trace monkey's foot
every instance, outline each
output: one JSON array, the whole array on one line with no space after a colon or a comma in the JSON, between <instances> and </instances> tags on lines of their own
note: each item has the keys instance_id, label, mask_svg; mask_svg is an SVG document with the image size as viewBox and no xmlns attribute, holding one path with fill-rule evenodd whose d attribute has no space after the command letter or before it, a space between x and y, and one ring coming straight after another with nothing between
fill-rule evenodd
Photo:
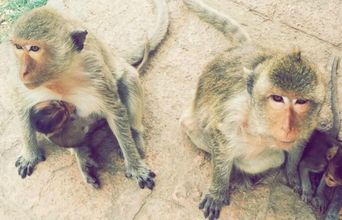
<instances>
[{"instance_id":1,"label":"monkey's foot","mask_svg":"<svg viewBox=\"0 0 342 220\"><path fill-rule=\"evenodd\" d=\"M222 198L216 198L210 194L207 194L200 204L199 205L199 209L203 209L204 216L210 220L214 220L219 218L221 208L226 205L229 205L229 200L227 196L226 195Z\"/></svg>"},{"instance_id":2,"label":"monkey's foot","mask_svg":"<svg viewBox=\"0 0 342 220\"><path fill-rule=\"evenodd\" d=\"M82 176L83 176L86 183L88 183L97 189L100 188L100 184L96 174L97 168L98 170L98 165L95 160L94 160L91 158L87 158L81 165L81 170Z\"/></svg>"},{"instance_id":3,"label":"monkey's foot","mask_svg":"<svg viewBox=\"0 0 342 220\"><path fill-rule=\"evenodd\" d=\"M39 163L41 161L45 161L45 157L43 151L41 150L39 150L37 154L34 157L30 158L26 158L23 156L19 156L16 162L15 161L15 165L18 169L18 174L23 178L27 177L25 176L30 176L33 172L35 165Z\"/></svg>"},{"instance_id":4,"label":"monkey's foot","mask_svg":"<svg viewBox=\"0 0 342 220\"><path fill-rule=\"evenodd\" d=\"M317 196L313 197L312 201L312 205L321 213L324 213L326 210L328 206L328 202L327 198L323 195L321 196Z\"/></svg>"},{"instance_id":5,"label":"monkey's foot","mask_svg":"<svg viewBox=\"0 0 342 220\"><path fill-rule=\"evenodd\" d=\"M308 203L312 200L313 196L313 191L311 190L303 190L302 195L301 197L304 202Z\"/></svg>"},{"instance_id":6,"label":"monkey's foot","mask_svg":"<svg viewBox=\"0 0 342 220\"><path fill-rule=\"evenodd\" d=\"M155 186L154 179L153 179L156 175L154 172L145 167L141 167L137 169L127 169L126 176L126 177L130 178L132 177L136 179L141 189L142 189L146 186L148 189L152 190L154 187Z\"/></svg>"}]
</instances>

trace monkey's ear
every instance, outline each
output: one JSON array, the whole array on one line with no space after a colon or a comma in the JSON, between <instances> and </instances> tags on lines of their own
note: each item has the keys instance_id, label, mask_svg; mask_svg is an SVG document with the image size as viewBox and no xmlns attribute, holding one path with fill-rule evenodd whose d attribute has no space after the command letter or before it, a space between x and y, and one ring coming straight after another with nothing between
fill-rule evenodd
<instances>
[{"instance_id":1,"label":"monkey's ear","mask_svg":"<svg viewBox=\"0 0 342 220\"><path fill-rule=\"evenodd\" d=\"M71 33L71 37L73 41L74 47L77 51L81 51L83 49L85 40L86 39L86 35L88 34L87 30L81 30L83 31L77 30L72 32Z\"/></svg>"},{"instance_id":2,"label":"monkey's ear","mask_svg":"<svg viewBox=\"0 0 342 220\"><path fill-rule=\"evenodd\" d=\"M338 146L334 146L330 148L327 152L327 159L330 160L335 156L338 150Z\"/></svg>"},{"instance_id":3,"label":"monkey's ear","mask_svg":"<svg viewBox=\"0 0 342 220\"><path fill-rule=\"evenodd\" d=\"M254 85L255 76L253 71L245 67L243 67L243 72L244 70L245 74L249 74L248 75L246 83L247 87L247 91L251 96L252 94L252 93Z\"/></svg>"}]
</instances>

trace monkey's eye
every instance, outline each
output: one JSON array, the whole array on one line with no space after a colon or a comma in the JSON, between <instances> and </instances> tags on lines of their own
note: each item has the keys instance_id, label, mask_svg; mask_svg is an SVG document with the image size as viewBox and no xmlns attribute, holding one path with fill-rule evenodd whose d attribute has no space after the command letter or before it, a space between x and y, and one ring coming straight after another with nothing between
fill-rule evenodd
<instances>
[{"instance_id":1,"label":"monkey's eye","mask_svg":"<svg viewBox=\"0 0 342 220\"><path fill-rule=\"evenodd\" d=\"M271 95L272 100L276 102L284 102L283 97L281 96L275 95Z\"/></svg>"},{"instance_id":2,"label":"monkey's eye","mask_svg":"<svg viewBox=\"0 0 342 220\"><path fill-rule=\"evenodd\" d=\"M14 44L17 50L18 49L20 50L23 49L22 46L18 45L19 44Z\"/></svg>"},{"instance_id":3,"label":"monkey's eye","mask_svg":"<svg viewBox=\"0 0 342 220\"><path fill-rule=\"evenodd\" d=\"M307 103L308 101L309 100L299 99L297 100L296 100L295 104L297 104L302 105Z\"/></svg>"},{"instance_id":4,"label":"monkey's eye","mask_svg":"<svg viewBox=\"0 0 342 220\"><path fill-rule=\"evenodd\" d=\"M30 51L36 52L39 51L40 48L37 46L31 46L29 50Z\"/></svg>"}]
</instances>

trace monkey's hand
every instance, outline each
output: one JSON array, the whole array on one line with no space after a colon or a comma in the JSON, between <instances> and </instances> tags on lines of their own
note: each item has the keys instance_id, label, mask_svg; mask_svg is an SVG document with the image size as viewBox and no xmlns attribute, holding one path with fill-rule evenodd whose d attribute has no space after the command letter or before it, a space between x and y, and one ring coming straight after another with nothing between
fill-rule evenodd
<instances>
[{"instance_id":1,"label":"monkey's hand","mask_svg":"<svg viewBox=\"0 0 342 220\"><path fill-rule=\"evenodd\" d=\"M323 195L318 195L314 197L312 201L312 205L321 213L324 213L326 210L328 206L328 202L327 198Z\"/></svg>"},{"instance_id":2,"label":"monkey's hand","mask_svg":"<svg viewBox=\"0 0 342 220\"><path fill-rule=\"evenodd\" d=\"M199 209L203 209L204 216L210 220L214 220L219 218L221 208L226 205L229 205L229 199L226 193L219 193L221 194L217 196L217 195L213 193L208 193L199 205Z\"/></svg>"},{"instance_id":3,"label":"monkey's hand","mask_svg":"<svg viewBox=\"0 0 342 220\"><path fill-rule=\"evenodd\" d=\"M287 167L286 168L286 174L288 185L288 186L292 188L296 193L301 194L302 189L301 188L301 184L299 175L297 170L295 169L291 169Z\"/></svg>"},{"instance_id":4,"label":"monkey's hand","mask_svg":"<svg viewBox=\"0 0 342 220\"><path fill-rule=\"evenodd\" d=\"M141 189L142 189L146 186L148 189L152 190L154 187L155 186L154 179L153 179L156 175L153 171L149 170L146 166L141 166L137 168L127 168L126 175L127 178L135 178L138 183Z\"/></svg>"},{"instance_id":5,"label":"monkey's hand","mask_svg":"<svg viewBox=\"0 0 342 220\"><path fill-rule=\"evenodd\" d=\"M16 160L15 165L18 169L18 174L23 178L27 177L25 176L30 176L33 172L35 165L39 163L41 161L45 161L45 158L44 153L42 150L38 150L38 152L30 157L25 156L23 155L18 157L17 162Z\"/></svg>"},{"instance_id":6,"label":"monkey's hand","mask_svg":"<svg viewBox=\"0 0 342 220\"><path fill-rule=\"evenodd\" d=\"M308 203L312 200L313 196L314 193L312 189L307 190L303 189L302 195L301 197L304 202Z\"/></svg>"}]
</instances>

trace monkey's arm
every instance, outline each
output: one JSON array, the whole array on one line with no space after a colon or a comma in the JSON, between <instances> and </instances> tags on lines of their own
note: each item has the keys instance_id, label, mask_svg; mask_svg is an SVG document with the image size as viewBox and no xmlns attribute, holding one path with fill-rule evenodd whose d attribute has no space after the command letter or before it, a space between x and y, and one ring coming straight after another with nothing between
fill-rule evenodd
<instances>
[{"instance_id":1,"label":"monkey's arm","mask_svg":"<svg viewBox=\"0 0 342 220\"><path fill-rule=\"evenodd\" d=\"M208 192L205 197L199 205L199 208L203 210L205 217L209 217L209 219L216 219L219 217L221 208L225 205L229 205L229 199L227 191L229 187L230 177L231 172L233 167L233 160L228 157L225 153L220 150L228 146L223 146L223 142L220 138L219 139L220 135L211 134L208 141L211 150L212 156L213 173L211 185Z\"/></svg>"},{"instance_id":2,"label":"monkey's arm","mask_svg":"<svg viewBox=\"0 0 342 220\"><path fill-rule=\"evenodd\" d=\"M23 178L24 178L31 175L36 164L40 162L40 161L44 161L45 159L43 152L38 147L36 135L36 133L33 129L30 122L28 110L21 106L21 107L16 109L21 109L18 113L22 129L23 138L24 146L23 146L21 154L18 158L15 164L15 165L18 169L18 174Z\"/></svg>"},{"instance_id":3,"label":"monkey's arm","mask_svg":"<svg viewBox=\"0 0 342 220\"><path fill-rule=\"evenodd\" d=\"M324 175L323 175L320 181L318 188L317 188L315 197L314 197L312 202L314 206L318 209L320 213L324 213L326 209L328 204L328 200L325 195L324 193L326 188L327 188L325 181Z\"/></svg>"},{"instance_id":4,"label":"monkey's arm","mask_svg":"<svg viewBox=\"0 0 342 220\"><path fill-rule=\"evenodd\" d=\"M298 170L298 165L303 153L305 146L305 144L300 144L287 152L287 160L285 166L285 174L286 172L287 179L289 186L293 188L295 192L296 192L300 193L301 189L300 180Z\"/></svg>"},{"instance_id":5,"label":"monkey's arm","mask_svg":"<svg viewBox=\"0 0 342 220\"><path fill-rule=\"evenodd\" d=\"M312 198L314 193L312 187L310 179L309 172L311 171L306 161L302 160L299 165L299 170L302 189L302 197L301 195L302 200L306 202L310 202Z\"/></svg>"}]
</instances>

